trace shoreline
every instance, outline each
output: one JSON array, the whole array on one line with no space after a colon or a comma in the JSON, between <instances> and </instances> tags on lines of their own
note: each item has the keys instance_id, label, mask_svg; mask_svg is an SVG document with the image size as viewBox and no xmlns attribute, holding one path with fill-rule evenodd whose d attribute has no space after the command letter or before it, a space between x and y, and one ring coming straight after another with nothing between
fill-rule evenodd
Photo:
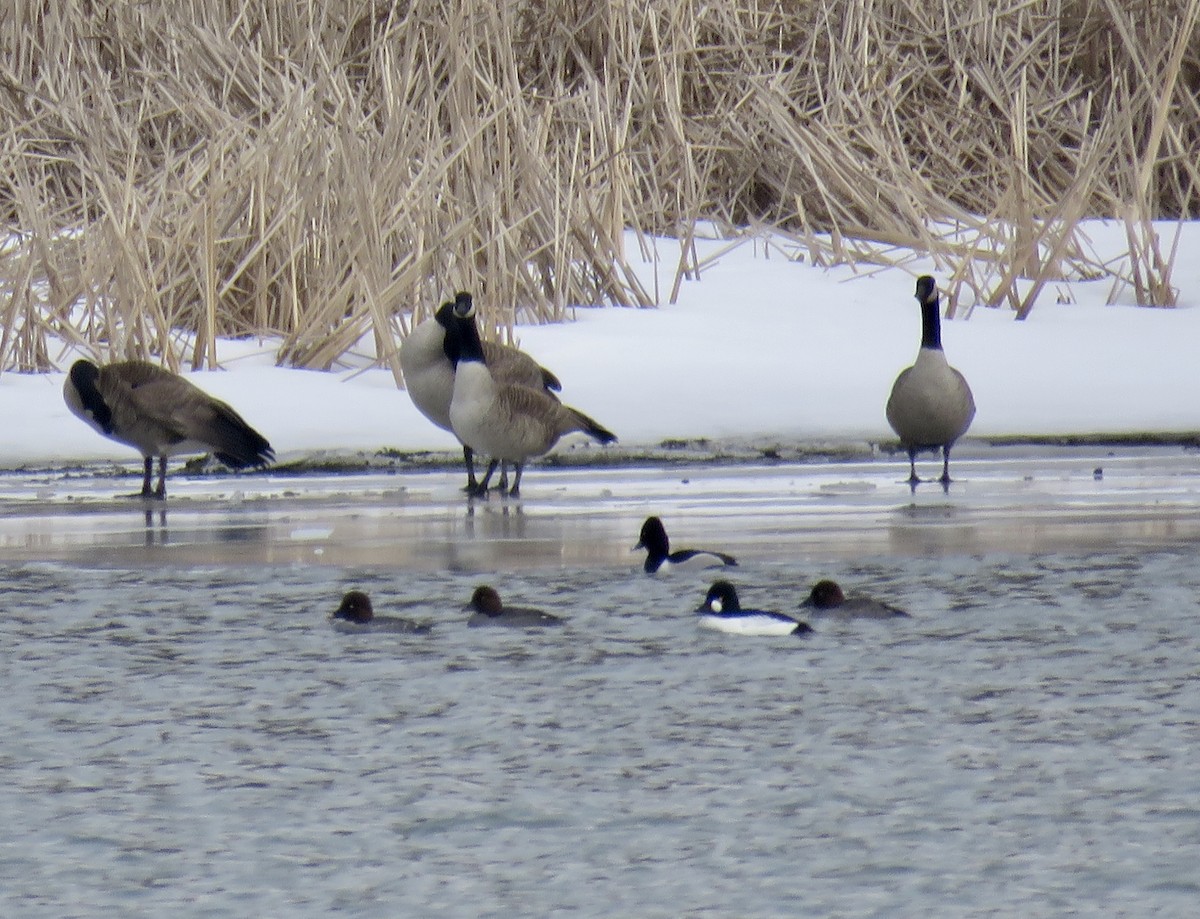
<instances>
[{"instance_id":1,"label":"shoreline","mask_svg":"<svg viewBox=\"0 0 1200 919\"><path fill-rule=\"evenodd\" d=\"M1200 544L1200 455L1181 445L998 447L965 446L950 462L955 480L947 493L933 480L909 490L907 458L878 453L853 459L737 462L690 462L530 467L521 498L467 499L460 462L421 467L202 475L173 472L166 502L120 496L136 489L141 474L133 466L0 474L0 562L60 561L88 565L312 565L416 570L503 571L573 566L637 569L642 559L629 551L646 516L661 515L675 546L717 547L749 563L801 563L904 555L941 556L1143 550ZM940 460L918 458L918 473L931 477L940 472Z\"/></svg>"},{"instance_id":2,"label":"shoreline","mask_svg":"<svg viewBox=\"0 0 1200 919\"><path fill-rule=\"evenodd\" d=\"M668 438L656 444L612 445L602 448L585 442L566 446L528 464L527 469L637 469L649 467L721 466L822 463L904 460L905 455L897 442L856 439L795 440L747 437L743 438ZM264 469L232 473L206 456L172 461L170 475L252 478L267 476L302 477L313 474L353 474L379 472L449 472L463 467L461 451L425 449L411 450L382 446L372 450L336 450L306 451L302 456L288 456ZM952 460L1066 451L1183 449L1200 451L1200 432L1147 432L1005 436L965 438L954 447ZM109 459L35 460L0 467L0 477L25 474L54 474L120 478L142 475L136 455L129 460ZM477 469L486 467L486 462L476 461Z\"/></svg>"}]
</instances>

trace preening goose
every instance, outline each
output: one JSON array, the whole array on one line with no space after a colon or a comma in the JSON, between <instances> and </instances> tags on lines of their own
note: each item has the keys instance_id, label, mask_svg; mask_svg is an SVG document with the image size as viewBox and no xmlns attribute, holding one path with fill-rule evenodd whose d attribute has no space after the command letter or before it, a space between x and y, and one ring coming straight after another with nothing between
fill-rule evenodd
<instances>
[{"instance_id":1,"label":"preening goose","mask_svg":"<svg viewBox=\"0 0 1200 919\"><path fill-rule=\"evenodd\" d=\"M456 324L458 355L450 414L452 429L462 442L476 452L490 456L489 467L474 493L484 495L497 464L507 461L515 464L516 474L510 494L517 497L524 465L529 459L546 453L565 434L579 430L605 445L615 440L615 435L581 412L564 405L543 390L500 381L491 372L476 324L474 307L469 299L456 301L454 309Z\"/></svg>"},{"instance_id":2,"label":"preening goose","mask_svg":"<svg viewBox=\"0 0 1200 919\"><path fill-rule=\"evenodd\" d=\"M436 426L453 433L450 417L450 405L453 393L455 366L458 355L457 333L454 327L453 303L447 302L440 307L434 316L419 323L401 345L399 357L408 393L415 407ZM561 390L561 383L552 372L538 364L533 358L516 348L493 342L483 342L484 357L497 381L544 390L549 394ZM471 447L464 443L463 450L468 479L467 490L471 492L478 490ZM470 293L459 292L455 301L471 304L472 300Z\"/></svg>"},{"instance_id":3,"label":"preening goose","mask_svg":"<svg viewBox=\"0 0 1200 919\"><path fill-rule=\"evenodd\" d=\"M887 419L910 458L910 484L914 487L920 481L915 470L915 458L918 451L942 449L943 457L942 484L947 485L951 482L948 467L950 448L968 430L975 413L975 405L970 388L962 374L948 364L941 345L939 300L934 278L922 275L916 282L916 296L922 310L922 339L915 363L901 372L894 383L886 408Z\"/></svg>"},{"instance_id":4,"label":"preening goose","mask_svg":"<svg viewBox=\"0 0 1200 919\"><path fill-rule=\"evenodd\" d=\"M142 497L164 498L167 456L210 452L231 469L265 466L275 459L270 443L254 429L228 404L211 396L182 377L153 364L138 359L99 366L85 359L73 363L64 385L64 398L70 410L101 434L139 450L145 459ZM159 457L159 478L156 490L151 490L153 457Z\"/></svg>"}]
</instances>

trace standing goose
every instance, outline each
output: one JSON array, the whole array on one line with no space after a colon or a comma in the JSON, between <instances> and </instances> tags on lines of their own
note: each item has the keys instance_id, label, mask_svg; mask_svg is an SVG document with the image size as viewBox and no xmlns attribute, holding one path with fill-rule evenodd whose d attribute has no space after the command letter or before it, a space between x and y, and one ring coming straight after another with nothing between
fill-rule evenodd
<instances>
[{"instance_id":1,"label":"standing goose","mask_svg":"<svg viewBox=\"0 0 1200 919\"><path fill-rule=\"evenodd\" d=\"M474 493L485 496L491 476L499 463L507 461L516 466L515 479L509 494L518 496L523 467L528 459L544 454L566 433L581 431L604 445L617 439L615 435L584 414L561 403L543 390L499 381L491 372L476 325L474 306L468 298L456 302L454 308L457 331L458 354L450 413L452 430L467 447L490 457L489 467Z\"/></svg>"},{"instance_id":2,"label":"standing goose","mask_svg":"<svg viewBox=\"0 0 1200 919\"><path fill-rule=\"evenodd\" d=\"M436 426L453 433L450 417L450 405L453 393L455 369L459 348L453 314L454 304L446 301L433 316L416 325L401 345L399 357L408 393L415 407ZM484 356L496 379L501 382L521 385L551 393L561 390L561 383L555 375L519 349L497 343L483 342ZM471 446L464 444L463 451L468 478L467 491L472 492L478 489ZM471 304L472 300L470 293L459 292L455 301Z\"/></svg>"},{"instance_id":3,"label":"standing goose","mask_svg":"<svg viewBox=\"0 0 1200 919\"><path fill-rule=\"evenodd\" d=\"M275 457L269 442L242 419L232 407L202 391L182 377L153 364L138 359L99 366L85 359L74 362L64 384L64 398L69 409L101 434L139 450L144 458L144 477L141 497L164 498L167 456L211 452L226 465L235 469L268 465ZM159 457L159 478L157 488L151 491L152 465L154 456Z\"/></svg>"},{"instance_id":4,"label":"standing goose","mask_svg":"<svg viewBox=\"0 0 1200 919\"><path fill-rule=\"evenodd\" d=\"M910 459L910 485L914 487L920 481L915 470L915 456L919 451L942 449L944 463L941 481L946 487L951 481L948 468L950 448L968 430L975 413L975 405L970 388L962 374L948 364L941 345L939 300L934 278L922 275L916 282L916 297L922 309L922 340L915 363L901 372L894 383L886 409L888 422L898 436Z\"/></svg>"}]
</instances>

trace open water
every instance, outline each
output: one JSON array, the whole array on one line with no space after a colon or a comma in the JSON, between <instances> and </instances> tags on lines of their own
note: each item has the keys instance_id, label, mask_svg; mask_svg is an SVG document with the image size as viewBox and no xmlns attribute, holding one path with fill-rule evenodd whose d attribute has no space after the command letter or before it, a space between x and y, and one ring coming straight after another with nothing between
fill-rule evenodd
<instances>
[{"instance_id":1,"label":"open water","mask_svg":"<svg viewBox=\"0 0 1200 919\"><path fill-rule=\"evenodd\" d=\"M748 638L698 630L693 614L713 573L647 578L633 556L569 565L409 565L180 563L156 545L144 564L89 562L87 556L0 562L0 739L0 916L742 916L1195 916L1200 893L1200 571L1195 540L1155 538L1033 552L941 548L937 553L747 553L732 574L745 604L791 611L818 576L909 609L910 620L823 623L810 638ZM486 580L508 599L568 616L564 629L520 632L466 628L462 604ZM347 588L370 591L378 612L432 621L430 634L344 633L326 620Z\"/></svg>"}]
</instances>

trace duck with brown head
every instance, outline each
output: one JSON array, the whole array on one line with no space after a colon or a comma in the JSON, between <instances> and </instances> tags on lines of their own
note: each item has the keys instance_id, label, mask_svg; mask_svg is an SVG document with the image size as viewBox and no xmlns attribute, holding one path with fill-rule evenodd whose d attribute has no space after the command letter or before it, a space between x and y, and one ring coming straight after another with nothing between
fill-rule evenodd
<instances>
[{"instance_id":1,"label":"duck with brown head","mask_svg":"<svg viewBox=\"0 0 1200 919\"><path fill-rule=\"evenodd\" d=\"M886 603L866 597L847 597L838 583L827 578L817 582L812 588L809 595L800 605L809 615L843 619L858 618L886 619L909 616L904 610Z\"/></svg>"},{"instance_id":2,"label":"duck with brown head","mask_svg":"<svg viewBox=\"0 0 1200 919\"><path fill-rule=\"evenodd\" d=\"M487 584L476 587L465 609L472 612L467 623L469 627L500 626L522 628L536 628L563 625L564 619L534 608L504 605L497 591Z\"/></svg>"},{"instance_id":3,"label":"duck with brown head","mask_svg":"<svg viewBox=\"0 0 1200 919\"><path fill-rule=\"evenodd\" d=\"M338 608L328 618L344 631L359 631L406 633L428 633L433 629L430 624L400 617L375 614L372 602L368 594L360 590L351 590L344 595Z\"/></svg>"}]
</instances>

